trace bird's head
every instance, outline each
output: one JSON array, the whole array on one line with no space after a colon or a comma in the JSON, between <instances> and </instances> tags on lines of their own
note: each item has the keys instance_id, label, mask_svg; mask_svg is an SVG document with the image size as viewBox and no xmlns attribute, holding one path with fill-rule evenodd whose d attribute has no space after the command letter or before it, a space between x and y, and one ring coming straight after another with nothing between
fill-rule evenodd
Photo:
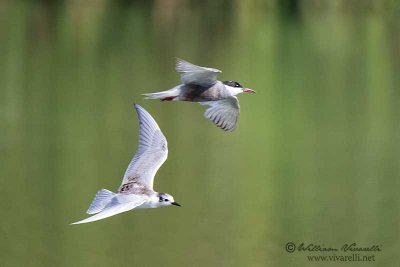
<instances>
[{"instance_id":1,"label":"bird's head","mask_svg":"<svg viewBox=\"0 0 400 267\"><path fill-rule=\"evenodd\" d=\"M235 81L223 81L223 83L226 87L231 93L232 95L236 95L242 93L254 93L257 91L251 90L253 89L243 87L241 84Z\"/></svg>"},{"instance_id":2,"label":"bird's head","mask_svg":"<svg viewBox=\"0 0 400 267\"><path fill-rule=\"evenodd\" d=\"M159 201L159 205L162 206L170 206L168 205L182 206L179 203L175 202L173 196L170 195L166 193L159 193L158 195Z\"/></svg>"}]
</instances>

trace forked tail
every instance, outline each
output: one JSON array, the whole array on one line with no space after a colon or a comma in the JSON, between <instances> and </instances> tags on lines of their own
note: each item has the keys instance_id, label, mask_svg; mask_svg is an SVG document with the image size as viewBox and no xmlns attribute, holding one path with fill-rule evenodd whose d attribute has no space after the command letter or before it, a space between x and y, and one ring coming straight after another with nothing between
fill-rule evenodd
<instances>
[{"instance_id":1,"label":"forked tail","mask_svg":"<svg viewBox=\"0 0 400 267\"><path fill-rule=\"evenodd\" d=\"M160 92L152 93L141 94L143 95L147 98L145 99L159 99L163 101L171 101L175 99L179 94L179 93L177 90L173 89L165 91Z\"/></svg>"}]
</instances>

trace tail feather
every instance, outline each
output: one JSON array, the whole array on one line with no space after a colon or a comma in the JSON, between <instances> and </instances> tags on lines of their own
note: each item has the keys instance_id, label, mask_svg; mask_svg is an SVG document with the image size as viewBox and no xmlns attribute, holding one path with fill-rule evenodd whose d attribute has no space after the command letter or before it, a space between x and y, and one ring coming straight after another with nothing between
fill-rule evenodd
<instances>
[{"instance_id":1,"label":"tail feather","mask_svg":"<svg viewBox=\"0 0 400 267\"><path fill-rule=\"evenodd\" d=\"M144 99L162 99L166 98L170 96L167 92L160 92L156 93L153 93L141 94L147 98Z\"/></svg>"},{"instance_id":2,"label":"tail feather","mask_svg":"<svg viewBox=\"0 0 400 267\"><path fill-rule=\"evenodd\" d=\"M102 189L98 191L95 196L87 211L88 214L94 214L99 212L103 210L108 203L109 203L111 199L111 198L116 194L106 189Z\"/></svg>"},{"instance_id":3,"label":"tail feather","mask_svg":"<svg viewBox=\"0 0 400 267\"><path fill-rule=\"evenodd\" d=\"M141 94L147 98L144 99L156 99L167 100L171 100L178 96L179 94L179 88L178 90L176 86L175 88L165 91L153 93L149 93L143 94Z\"/></svg>"}]
</instances>

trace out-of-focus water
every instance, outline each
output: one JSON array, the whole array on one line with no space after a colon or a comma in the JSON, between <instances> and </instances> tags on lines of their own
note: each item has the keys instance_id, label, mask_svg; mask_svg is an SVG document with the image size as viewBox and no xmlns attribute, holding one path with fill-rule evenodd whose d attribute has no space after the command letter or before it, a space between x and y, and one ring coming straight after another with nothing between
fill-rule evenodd
<instances>
[{"instance_id":1,"label":"out-of-focus water","mask_svg":"<svg viewBox=\"0 0 400 267\"><path fill-rule=\"evenodd\" d=\"M327 247L337 247L354 242L361 246L380 245L383 251L361 255L375 255L375 262L353 262L351 266L398 266L399 235L400 113L399 105L400 25L394 1L282 1L254 1L210 2L158 1L151 2L103 1L61 1L51 4L45 1L11 2L0 3L0 170L1 266L309 266L306 256L326 254L306 252L287 253L284 245L289 242L318 244ZM138 102L154 116L169 141L169 158L156 175L155 190L172 194L184 207L132 211L88 225L68 226L72 222L86 217L85 212L97 190L105 188L115 191L137 146L137 120L132 104ZM176 56L197 64L222 69L221 80L236 80L258 92L254 95L240 95L241 112L238 127L233 133L225 133L202 117L204 107L194 103L173 103L145 100L140 94L168 89L180 82L174 68ZM351 255L337 251L337 255Z\"/></svg>"}]
</instances>

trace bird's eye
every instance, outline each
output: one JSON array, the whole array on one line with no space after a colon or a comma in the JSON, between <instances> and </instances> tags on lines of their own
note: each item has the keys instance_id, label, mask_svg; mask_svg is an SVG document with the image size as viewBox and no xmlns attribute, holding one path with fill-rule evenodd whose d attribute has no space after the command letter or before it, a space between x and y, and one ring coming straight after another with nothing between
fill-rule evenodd
<instances>
[{"instance_id":1,"label":"bird's eye","mask_svg":"<svg viewBox=\"0 0 400 267\"><path fill-rule=\"evenodd\" d=\"M167 202L170 200L166 199L163 201Z\"/></svg>"}]
</instances>

